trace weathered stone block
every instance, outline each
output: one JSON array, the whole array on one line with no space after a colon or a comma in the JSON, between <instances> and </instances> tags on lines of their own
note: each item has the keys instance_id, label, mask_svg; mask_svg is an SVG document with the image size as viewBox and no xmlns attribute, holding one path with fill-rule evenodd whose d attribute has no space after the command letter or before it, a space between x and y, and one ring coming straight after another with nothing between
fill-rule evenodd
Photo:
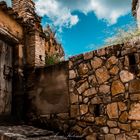
<instances>
[{"instance_id":1,"label":"weathered stone block","mask_svg":"<svg viewBox=\"0 0 140 140\"><path fill-rule=\"evenodd\" d=\"M128 119L129 118L131 120L140 120L140 103L133 103L130 108L129 115Z\"/></svg>"},{"instance_id":2,"label":"weathered stone block","mask_svg":"<svg viewBox=\"0 0 140 140\"><path fill-rule=\"evenodd\" d=\"M108 104L107 107L107 113L110 119L114 118L118 118L118 107L117 103L110 103L112 104Z\"/></svg>"},{"instance_id":3,"label":"weathered stone block","mask_svg":"<svg viewBox=\"0 0 140 140\"><path fill-rule=\"evenodd\" d=\"M75 93L70 93L70 98L71 104L79 103L78 102L78 95L74 94Z\"/></svg>"},{"instance_id":4,"label":"weathered stone block","mask_svg":"<svg viewBox=\"0 0 140 140\"><path fill-rule=\"evenodd\" d=\"M134 79L134 75L131 73L125 70L124 70L120 72L120 78L123 83L129 82L130 81Z\"/></svg>"},{"instance_id":5,"label":"weathered stone block","mask_svg":"<svg viewBox=\"0 0 140 140\"><path fill-rule=\"evenodd\" d=\"M70 111L70 115L73 119L74 116L74 118L78 116L79 114L79 106L77 105L71 105Z\"/></svg>"},{"instance_id":6,"label":"weathered stone block","mask_svg":"<svg viewBox=\"0 0 140 140\"><path fill-rule=\"evenodd\" d=\"M115 75L118 74L119 70L120 69L116 66L115 66L109 71L111 75Z\"/></svg>"},{"instance_id":7,"label":"weathered stone block","mask_svg":"<svg viewBox=\"0 0 140 140\"><path fill-rule=\"evenodd\" d=\"M121 81L119 80L115 80L117 81L113 81L111 88L112 95L114 96L118 94L123 93L125 92L125 88Z\"/></svg>"},{"instance_id":8,"label":"weathered stone block","mask_svg":"<svg viewBox=\"0 0 140 140\"><path fill-rule=\"evenodd\" d=\"M94 58L91 62L92 67L95 69L99 68L99 66L100 68L103 62L101 58L95 57Z\"/></svg>"},{"instance_id":9,"label":"weathered stone block","mask_svg":"<svg viewBox=\"0 0 140 140\"><path fill-rule=\"evenodd\" d=\"M130 94L130 99L133 101L139 101L140 99L140 93L136 94Z\"/></svg>"},{"instance_id":10,"label":"weathered stone block","mask_svg":"<svg viewBox=\"0 0 140 140\"><path fill-rule=\"evenodd\" d=\"M97 136L94 132L93 134L87 136L86 139L87 140L97 140Z\"/></svg>"},{"instance_id":11,"label":"weathered stone block","mask_svg":"<svg viewBox=\"0 0 140 140\"><path fill-rule=\"evenodd\" d=\"M89 82L84 82L77 90L79 94L81 94L86 90L87 90L89 86L88 83Z\"/></svg>"},{"instance_id":12,"label":"weathered stone block","mask_svg":"<svg viewBox=\"0 0 140 140\"><path fill-rule=\"evenodd\" d=\"M135 79L137 80L130 81L129 88L129 92L132 93L140 92L140 80L139 79Z\"/></svg>"},{"instance_id":13,"label":"weathered stone block","mask_svg":"<svg viewBox=\"0 0 140 140\"><path fill-rule=\"evenodd\" d=\"M107 61L107 65L106 63L107 68L111 68L110 67L118 62L118 60L115 56L111 56Z\"/></svg>"},{"instance_id":14,"label":"weathered stone block","mask_svg":"<svg viewBox=\"0 0 140 140\"><path fill-rule=\"evenodd\" d=\"M127 108L126 104L122 102L118 102L118 106L120 111L125 111Z\"/></svg>"},{"instance_id":15,"label":"weathered stone block","mask_svg":"<svg viewBox=\"0 0 140 140\"><path fill-rule=\"evenodd\" d=\"M120 134L116 136L116 140L126 140L126 138L125 134Z\"/></svg>"},{"instance_id":16,"label":"weathered stone block","mask_svg":"<svg viewBox=\"0 0 140 140\"><path fill-rule=\"evenodd\" d=\"M81 105L80 106L80 114L83 115L87 113L88 111L88 105L83 104Z\"/></svg>"},{"instance_id":17,"label":"weathered stone block","mask_svg":"<svg viewBox=\"0 0 140 140\"><path fill-rule=\"evenodd\" d=\"M131 123L132 129L140 129L140 121L134 121Z\"/></svg>"},{"instance_id":18,"label":"weathered stone block","mask_svg":"<svg viewBox=\"0 0 140 140\"><path fill-rule=\"evenodd\" d=\"M128 117L128 113L126 111L124 112L120 115L119 121L123 123L125 123L127 121Z\"/></svg>"},{"instance_id":19,"label":"weathered stone block","mask_svg":"<svg viewBox=\"0 0 140 140\"><path fill-rule=\"evenodd\" d=\"M131 127L130 124L126 124L118 123L119 128L126 131L131 131Z\"/></svg>"},{"instance_id":20,"label":"weathered stone block","mask_svg":"<svg viewBox=\"0 0 140 140\"><path fill-rule=\"evenodd\" d=\"M99 88L99 92L102 93L106 94L110 92L110 86L106 85L101 85Z\"/></svg>"},{"instance_id":21,"label":"weathered stone block","mask_svg":"<svg viewBox=\"0 0 140 140\"><path fill-rule=\"evenodd\" d=\"M88 68L86 64L81 63L79 66L78 71L80 75L84 75L88 73Z\"/></svg>"},{"instance_id":22,"label":"weathered stone block","mask_svg":"<svg viewBox=\"0 0 140 140\"><path fill-rule=\"evenodd\" d=\"M88 52L84 54L84 60L87 60L92 58L93 56L93 52Z\"/></svg>"},{"instance_id":23,"label":"weathered stone block","mask_svg":"<svg viewBox=\"0 0 140 140\"><path fill-rule=\"evenodd\" d=\"M109 130L109 128L107 127L102 127L100 131L102 132L100 133L108 134Z\"/></svg>"},{"instance_id":24,"label":"weathered stone block","mask_svg":"<svg viewBox=\"0 0 140 140\"><path fill-rule=\"evenodd\" d=\"M107 67L103 67L101 68L100 68L95 71L96 77L98 81L99 84L106 82L110 77L110 76L106 68Z\"/></svg>"},{"instance_id":25,"label":"weathered stone block","mask_svg":"<svg viewBox=\"0 0 140 140\"><path fill-rule=\"evenodd\" d=\"M91 104L98 104L102 103L102 101L100 97L97 96L91 99Z\"/></svg>"},{"instance_id":26,"label":"weathered stone block","mask_svg":"<svg viewBox=\"0 0 140 140\"><path fill-rule=\"evenodd\" d=\"M110 131L111 134L119 134L120 133L120 129L118 128L111 128Z\"/></svg>"},{"instance_id":27,"label":"weathered stone block","mask_svg":"<svg viewBox=\"0 0 140 140\"><path fill-rule=\"evenodd\" d=\"M98 125L102 126L106 124L106 118L104 117L96 117L95 120L96 125Z\"/></svg>"},{"instance_id":28,"label":"weathered stone block","mask_svg":"<svg viewBox=\"0 0 140 140\"><path fill-rule=\"evenodd\" d=\"M87 90L83 93L83 96L88 96L86 97L91 96L97 93L96 89L95 88L91 88Z\"/></svg>"},{"instance_id":29,"label":"weathered stone block","mask_svg":"<svg viewBox=\"0 0 140 140\"><path fill-rule=\"evenodd\" d=\"M107 121L107 125L110 127L117 127L117 122L115 121Z\"/></svg>"},{"instance_id":30,"label":"weathered stone block","mask_svg":"<svg viewBox=\"0 0 140 140\"><path fill-rule=\"evenodd\" d=\"M76 74L74 70L70 70L69 73L69 79L73 79L76 78Z\"/></svg>"},{"instance_id":31,"label":"weathered stone block","mask_svg":"<svg viewBox=\"0 0 140 140\"><path fill-rule=\"evenodd\" d=\"M105 135L105 140L115 140L115 138L114 134L109 134Z\"/></svg>"}]
</instances>

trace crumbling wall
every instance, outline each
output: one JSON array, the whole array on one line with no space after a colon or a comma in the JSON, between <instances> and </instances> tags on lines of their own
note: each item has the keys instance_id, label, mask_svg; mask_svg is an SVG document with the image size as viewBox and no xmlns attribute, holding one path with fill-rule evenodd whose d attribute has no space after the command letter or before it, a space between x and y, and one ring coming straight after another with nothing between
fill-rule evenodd
<instances>
[{"instance_id":1,"label":"crumbling wall","mask_svg":"<svg viewBox=\"0 0 140 140\"><path fill-rule=\"evenodd\" d=\"M58 129L65 132L69 132L71 135L75 132L77 132L88 140L90 139L103 139L107 140L111 139L116 140L124 139L125 140L133 139L134 140L139 139L140 117L140 102L139 104L140 97L139 93L140 89L140 81L139 77L140 71L140 50L139 41L135 41L133 42L120 45L117 45L104 48L91 52L83 54L70 58L69 63L69 88L69 98L70 102L68 111L64 113L63 112L59 113L60 112L47 113L42 116L38 113L39 117L34 117L35 121L37 119L44 124L49 124L49 122L55 122L55 128L58 127ZM54 99L50 99L53 101Z\"/></svg>"}]
</instances>

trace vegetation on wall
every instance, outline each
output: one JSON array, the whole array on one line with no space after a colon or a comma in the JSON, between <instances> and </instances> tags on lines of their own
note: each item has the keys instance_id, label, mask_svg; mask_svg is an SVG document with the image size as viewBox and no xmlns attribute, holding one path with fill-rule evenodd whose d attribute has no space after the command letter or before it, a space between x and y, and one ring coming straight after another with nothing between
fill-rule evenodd
<instances>
[{"instance_id":1,"label":"vegetation on wall","mask_svg":"<svg viewBox=\"0 0 140 140\"><path fill-rule=\"evenodd\" d=\"M121 44L127 42L132 39L136 37L140 36L140 29L139 29L136 27L130 27L126 30L127 29L118 29L116 34L114 36L110 37L105 40L106 45L110 45Z\"/></svg>"}]
</instances>

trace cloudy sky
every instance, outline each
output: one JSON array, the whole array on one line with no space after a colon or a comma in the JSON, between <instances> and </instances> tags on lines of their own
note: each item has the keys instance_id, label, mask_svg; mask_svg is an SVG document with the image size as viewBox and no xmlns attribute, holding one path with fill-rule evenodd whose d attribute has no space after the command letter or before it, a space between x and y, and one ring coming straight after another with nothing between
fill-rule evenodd
<instances>
[{"instance_id":1,"label":"cloudy sky","mask_svg":"<svg viewBox=\"0 0 140 140\"><path fill-rule=\"evenodd\" d=\"M132 24L134 20L132 17L131 12L131 0L34 0L36 4L36 10L39 15L43 17L42 21L42 25L45 27L48 24L52 25L56 30L60 41L61 41L65 50L67 56L72 55L78 54L84 52L99 48L99 46L100 46L104 45L104 40L110 36L110 35L115 34L116 28L120 28L124 27L129 24ZM10 3L10 0L6 0L6 1Z\"/></svg>"}]
</instances>

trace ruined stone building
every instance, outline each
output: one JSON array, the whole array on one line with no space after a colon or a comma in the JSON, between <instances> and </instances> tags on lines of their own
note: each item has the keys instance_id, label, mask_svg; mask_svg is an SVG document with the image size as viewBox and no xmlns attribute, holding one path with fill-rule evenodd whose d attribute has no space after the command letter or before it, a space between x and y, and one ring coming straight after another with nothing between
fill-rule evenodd
<instances>
[{"instance_id":1,"label":"ruined stone building","mask_svg":"<svg viewBox=\"0 0 140 140\"><path fill-rule=\"evenodd\" d=\"M47 30L44 32L40 23L40 17L35 13L34 9L35 5L31 0L12 0L13 5L12 8L8 8L4 2L0 2L0 66L1 66L0 73L0 121L23 121L27 124L34 125L45 128L54 130L58 132L62 132L72 139L77 138L84 140L140 140L140 57L140 41L139 37L134 38L125 43L110 46L86 53L75 56L66 61L50 66L46 66L46 62L50 57L57 56L58 58L57 62L63 58L64 54L63 50L55 38L55 32L54 34L48 25ZM139 0L133 0L133 12L136 16L139 22ZM6 134L0 133L0 138L4 140L5 136L10 137ZM10 130L5 132L14 134ZM25 137L24 140L29 138Z\"/></svg>"}]
</instances>

